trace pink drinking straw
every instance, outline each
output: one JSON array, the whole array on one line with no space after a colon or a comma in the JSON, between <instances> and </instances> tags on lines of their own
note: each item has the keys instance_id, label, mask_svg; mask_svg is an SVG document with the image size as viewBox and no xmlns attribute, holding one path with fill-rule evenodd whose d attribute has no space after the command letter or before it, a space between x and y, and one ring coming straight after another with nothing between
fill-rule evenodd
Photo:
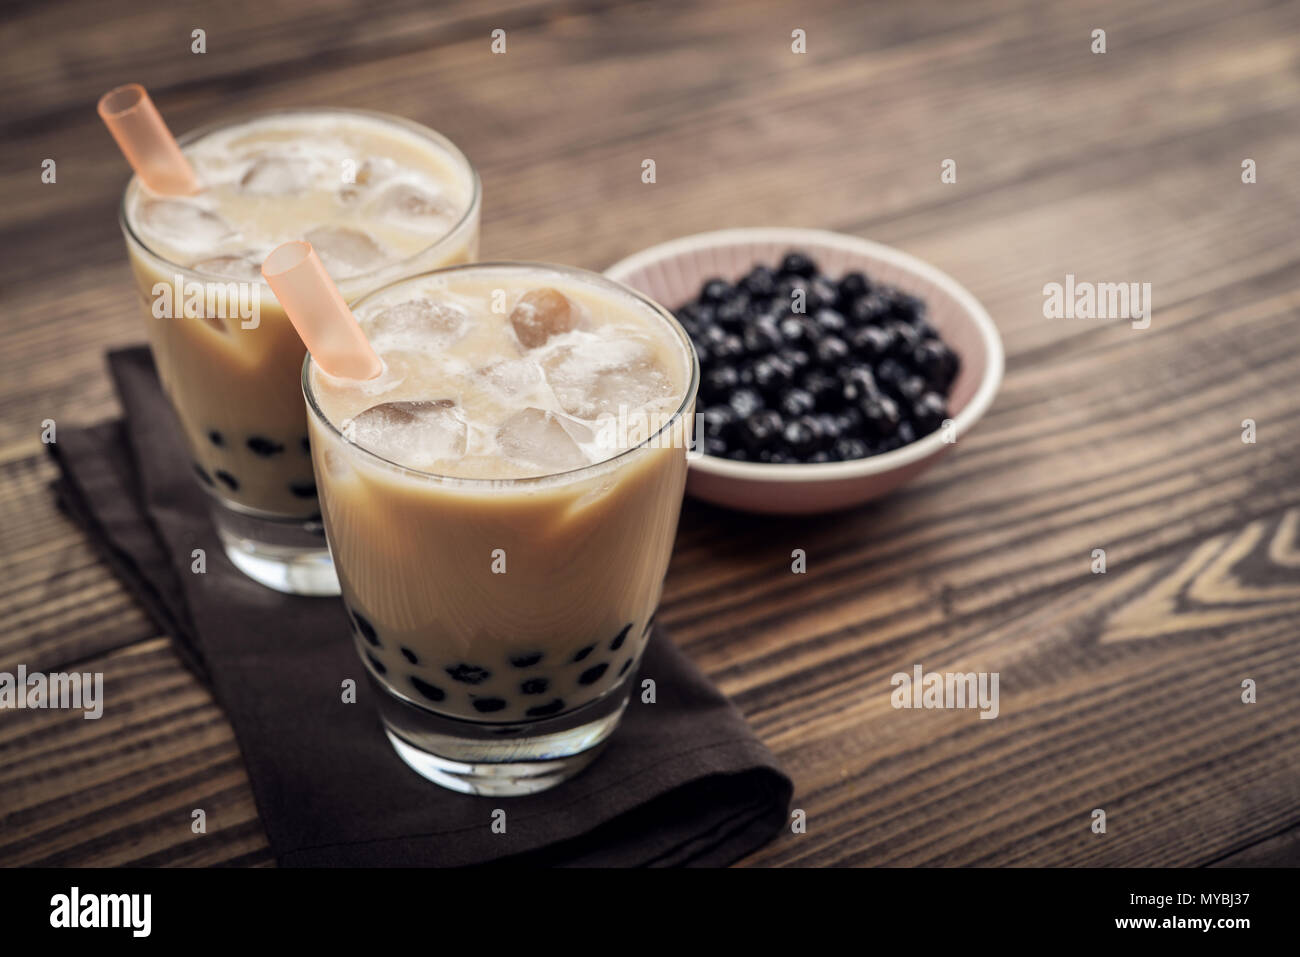
<instances>
[{"instance_id":1,"label":"pink drinking straw","mask_svg":"<svg viewBox=\"0 0 1300 957\"><path fill-rule=\"evenodd\" d=\"M309 242L291 241L278 246L264 260L261 271L314 360L326 372L334 376L358 380L369 379L379 375L382 363L362 332L358 323Z\"/></svg>"},{"instance_id":2,"label":"pink drinking straw","mask_svg":"<svg viewBox=\"0 0 1300 957\"><path fill-rule=\"evenodd\" d=\"M98 112L130 165L145 185L154 192L171 195L188 195L197 192L200 186L196 175L144 88L138 84L128 84L112 90L102 96L98 103Z\"/></svg>"}]
</instances>

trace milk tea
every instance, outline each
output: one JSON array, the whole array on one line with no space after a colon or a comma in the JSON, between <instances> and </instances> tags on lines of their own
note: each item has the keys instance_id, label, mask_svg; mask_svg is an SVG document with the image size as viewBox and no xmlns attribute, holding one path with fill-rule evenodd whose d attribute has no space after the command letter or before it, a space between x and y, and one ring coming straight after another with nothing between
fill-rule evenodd
<instances>
[{"instance_id":1,"label":"milk tea","mask_svg":"<svg viewBox=\"0 0 1300 957\"><path fill-rule=\"evenodd\" d=\"M124 200L123 218L133 270L144 305L155 362L188 440L196 476L224 503L240 513L272 519L311 519L318 511L299 379L305 348L259 275L259 266L269 251L286 240L309 239L346 298L353 299L397 277L475 258L478 232L477 187L472 169L454 146L432 132L389 116L337 110L309 110L272 114L182 137L183 148L204 187L196 196L158 196L133 179Z\"/></svg>"},{"instance_id":2,"label":"milk tea","mask_svg":"<svg viewBox=\"0 0 1300 957\"><path fill-rule=\"evenodd\" d=\"M686 336L662 309L602 277L560 267L485 265L447 270L394 285L353 309L385 368L367 383L336 379L310 364L303 379L311 408L311 441L326 528L359 651L372 672L392 693L427 710L475 722L530 722L579 710L629 680L648 638L674 538L686 472L684 433L693 407L696 367Z\"/></svg>"}]
</instances>

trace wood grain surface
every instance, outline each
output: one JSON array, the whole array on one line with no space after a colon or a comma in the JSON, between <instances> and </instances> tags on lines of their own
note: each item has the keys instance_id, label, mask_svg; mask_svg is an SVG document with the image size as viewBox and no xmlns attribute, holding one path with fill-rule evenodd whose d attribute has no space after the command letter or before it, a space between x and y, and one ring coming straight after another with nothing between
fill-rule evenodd
<instances>
[{"instance_id":1,"label":"wood grain surface","mask_svg":"<svg viewBox=\"0 0 1300 957\"><path fill-rule=\"evenodd\" d=\"M632 251L682 234L744 224L832 228L897 245L953 274L989 308L1007 345L1007 377L992 411L941 465L887 500L842 515L796 520L757 518L687 503L660 616L676 639L734 700L793 775L808 833L780 837L746 865L1181 865L1273 863L1300 858L1300 229L1300 5L1276 0L856 2L710 4L600 0L212 3L9 2L0 25L4 202L0 210L0 670L102 670L111 707L97 723L68 712L0 712L0 864L273 864L233 736L221 712L51 499L40 422L91 423L116 414L103 351L144 338L115 216L126 170L93 110L98 94L122 82L144 82L176 131L259 108L328 103L398 112L445 132L473 158L485 182L483 257L542 259L601 269ZM890 676L919 664L929 671L998 671L1001 715L892 709ZM1042 286L1070 274L1094 282L1151 282L1153 324L1044 319ZM206 809L209 833L191 835L189 811ZM807 575L790 574L791 549L807 551ZM1107 834L1090 833L1091 809L1107 810ZM207 31L207 54L189 52L193 29ZM507 54L490 53L494 28L507 30ZM642 159L656 159L657 183L640 182ZM791 53L791 30L806 30L807 54ZM1091 573L1094 548L1107 550L1107 574ZM957 183L940 183L940 163L956 160ZM1258 683L1258 703L1240 702L1245 678ZM40 182L44 159L57 160L57 183ZM1258 183L1242 184L1243 159L1257 162ZM1257 422L1257 443L1241 442L1243 419ZM1106 30L1107 53L1089 51L1097 28Z\"/></svg>"}]
</instances>

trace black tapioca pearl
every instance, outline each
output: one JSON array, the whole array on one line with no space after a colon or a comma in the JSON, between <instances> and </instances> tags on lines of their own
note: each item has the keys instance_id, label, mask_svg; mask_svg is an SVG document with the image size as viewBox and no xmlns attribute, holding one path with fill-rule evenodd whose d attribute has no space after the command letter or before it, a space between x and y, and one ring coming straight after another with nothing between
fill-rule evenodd
<instances>
[{"instance_id":1,"label":"black tapioca pearl","mask_svg":"<svg viewBox=\"0 0 1300 957\"><path fill-rule=\"evenodd\" d=\"M592 644L581 649L576 653L572 659L574 663L582 661L589 656L596 646Z\"/></svg>"},{"instance_id":2,"label":"black tapioca pearl","mask_svg":"<svg viewBox=\"0 0 1300 957\"><path fill-rule=\"evenodd\" d=\"M491 672L485 668L465 663L460 663L445 669L447 674L456 681L473 685L481 684L491 676Z\"/></svg>"},{"instance_id":3,"label":"black tapioca pearl","mask_svg":"<svg viewBox=\"0 0 1300 957\"><path fill-rule=\"evenodd\" d=\"M376 630L369 620L358 612L354 611L352 613L358 630L364 639L370 644L375 647L381 647Z\"/></svg>"},{"instance_id":4,"label":"black tapioca pearl","mask_svg":"<svg viewBox=\"0 0 1300 957\"><path fill-rule=\"evenodd\" d=\"M367 654L367 658L370 663L376 672L382 675L387 673L387 667L373 655Z\"/></svg>"},{"instance_id":5,"label":"black tapioca pearl","mask_svg":"<svg viewBox=\"0 0 1300 957\"><path fill-rule=\"evenodd\" d=\"M193 465L194 472L201 482L209 487L215 484L212 476L201 466L196 461Z\"/></svg>"},{"instance_id":6,"label":"black tapioca pearl","mask_svg":"<svg viewBox=\"0 0 1300 957\"><path fill-rule=\"evenodd\" d=\"M208 431L207 436L209 440L214 446L223 447L225 444L224 436L217 430L213 429Z\"/></svg>"},{"instance_id":7,"label":"black tapioca pearl","mask_svg":"<svg viewBox=\"0 0 1300 957\"><path fill-rule=\"evenodd\" d=\"M526 716L531 717L544 717L556 714L564 709L565 705L563 699L556 699L546 704L537 706L527 709Z\"/></svg>"},{"instance_id":8,"label":"black tapioca pearl","mask_svg":"<svg viewBox=\"0 0 1300 957\"><path fill-rule=\"evenodd\" d=\"M545 678L531 678L521 683L520 688L521 693L528 695L542 694L549 688L549 680Z\"/></svg>"},{"instance_id":9,"label":"black tapioca pearl","mask_svg":"<svg viewBox=\"0 0 1300 957\"><path fill-rule=\"evenodd\" d=\"M418 664L419 660L417 655L407 647L403 646L399 648L400 652L409 663L414 664Z\"/></svg>"},{"instance_id":10,"label":"black tapioca pearl","mask_svg":"<svg viewBox=\"0 0 1300 957\"><path fill-rule=\"evenodd\" d=\"M419 693L427 699L434 702L442 702L446 697L446 693L443 689L428 682L414 675L407 676L411 684Z\"/></svg>"},{"instance_id":11,"label":"black tapioca pearl","mask_svg":"<svg viewBox=\"0 0 1300 957\"><path fill-rule=\"evenodd\" d=\"M231 474L224 470L218 470L214 473L215 477L232 491L237 491L239 488L239 481Z\"/></svg>"},{"instance_id":12,"label":"black tapioca pearl","mask_svg":"<svg viewBox=\"0 0 1300 957\"><path fill-rule=\"evenodd\" d=\"M619 678L627 672L633 662L631 657L624 662L618 673Z\"/></svg>"},{"instance_id":13,"label":"black tapioca pearl","mask_svg":"<svg viewBox=\"0 0 1300 957\"><path fill-rule=\"evenodd\" d=\"M310 455L311 449L310 444L310 440L308 436L303 436L300 441L301 448L304 454Z\"/></svg>"},{"instance_id":14,"label":"black tapioca pearl","mask_svg":"<svg viewBox=\"0 0 1300 957\"><path fill-rule=\"evenodd\" d=\"M289 489L294 496L300 498L315 498L317 495L317 489L314 481L303 481L299 482L290 482Z\"/></svg>"},{"instance_id":15,"label":"black tapioca pearl","mask_svg":"<svg viewBox=\"0 0 1300 957\"><path fill-rule=\"evenodd\" d=\"M617 636L613 640L610 645L610 649L615 651L622 647L633 624L629 623L622 628Z\"/></svg>"},{"instance_id":16,"label":"black tapioca pearl","mask_svg":"<svg viewBox=\"0 0 1300 957\"><path fill-rule=\"evenodd\" d=\"M601 663L585 670L579 677L579 683L583 685L589 685L594 683L600 679L605 673L609 667L607 663Z\"/></svg>"},{"instance_id":17,"label":"black tapioca pearl","mask_svg":"<svg viewBox=\"0 0 1300 957\"><path fill-rule=\"evenodd\" d=\"M538 664L542 659L542 653L529 653L520 655L511 656L509 660L514 667L521 668L527 668Z\"/></svg>"},{"instance_id":18,"label":"black tapioca pearl","mask_svg":"<svg viewBox=\"0 0 1300 957\"><path fill-rule=\"evenodd\" d=\"M264 457L269 457L280 453L284 451L284 446L281 444L261 436L251 436L246 442L247 447L255 454Z\"/></svg>"},{"instance_id":19,"label":"black tapioca pearl","mask_svg":"<svg viewBox=\"0 0 1300 957\"><path fill-rule=\"evenodd\" d=\"M796 250L790 250L783 258L779 267L779 272L787 276L795 276L803 278L811 278L817 273L817 266L809 256Z\"/></svg>"},{"instance_id":20,"label":"black tapioca pearl","mask_svg":"<svg viewBox=\"0 0 1300 957\"><path fill-rule=\"evenodd\" d=\"M485 698L473 698L472 703L474 708L481 713L490 713L502 710L507 707L507 702L503 699L496 697L487 697Z\"/></svg>"}]
</instances>

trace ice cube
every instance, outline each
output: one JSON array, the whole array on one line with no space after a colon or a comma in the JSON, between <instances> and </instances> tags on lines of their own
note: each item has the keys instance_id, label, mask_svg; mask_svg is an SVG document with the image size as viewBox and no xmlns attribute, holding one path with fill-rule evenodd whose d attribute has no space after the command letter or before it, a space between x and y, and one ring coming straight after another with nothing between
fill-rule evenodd
<instances>
[{"instance_id":1,"label":"ice cube","mask_svg":"<svg viewBox=\"0 0 1300 957\"><path fill-rule=\"evenodd\" d=\"M364 272L381 264L387 256L386 252L376 239L367 233L350 227L332 226L321 226L308 232L304 237L311 243L331 277L336 280L349 277Z\"/></svg>"},{"instance_id":2,"label":"ice cube","mask_svg":"<svg viewBox=\"0 0 1300 957\"><path fill-rule=\"evenodd\" d=\"M333 480L340 481L351 478L353 472L345 455L335 448L328 448L323 451L321 458L324 469Z\"/></svg>"},{"instance_id":3,"label":"ice cube","mask_svg":"<svg viewBox=\"0 0 1300 957\"><path fill-rule=\"evenodd\" d=\"M446 230L454 218L457 209L446 196L404 182L391 185L380 194L375 203L374 212L389 221L393 221L418 229L441 232Z\"/></svg>"},{"instance_id":4,"label":"ice cube","mask_svg":"<svg viewBox=\"0 0 1300 957\"><path fill-rule=\"evenodd\" d=\"M478 370L477 374L499 391L512 396L530 393L543 383L541 368L535 363L527 359L501 359Z\"/></svg>"},{"instance_id":5,"label":"ice cube","mask_svg":"<svg viewBox=\"0 0 1300 957\"><path fill-rule=\"evenodd\" d=\"M509 317L518 339L525 348L535 348L543 345L552 337L572 330L580 324L578 311L566 296L552 288L544 287L526 292L516 304Z\"/></svg>"},{"instance_id":6,"label":"ice cube","mask_svg":"<svg viewBox=\"0 0 1300 957\"><path fill-rule=\"evenodd\" d=\"M583 424L560 414L530 407L511 415L497 430L497 442L503 454L517 463L527 466L537 474L546 474L571 470L589 464L589 459L579 446L579 442L591 442L593 435L590 429Z\"/></svg>"},{"instance_id":7,"label":"ice cube","mask_svg":"<svg viewBox=\"0 0 1300 957\"><path fill-rule=\"evenodd\" d=\"M444 348L462 337L470 325L469 311L455 303L441 300L415 299L392 306L368 318L367 329L377 347L395 347L411 349Z\"/></svg>"},{"instance_id":8,"label":"ice cube","mask_svg":"<svg viewBox=\"0 0 1300 957\"><path fill-rule=\"evenodd\" d=\"M414 468L426 468L441 460L460 458L466 451L467 426L463 413L455 401L448 399L385 402L367 409L343 423L344 435L357 444L391 461Z\"/></svg>"},{"instance_id":9,"label":"ice cube","mask_svg":"<svg viewBox=\"0 0 1300 957\"><path fill-rule=\"evenodd\" d=\"M352 182L344 182L338 195L345 204L350 204L369 194L380 183L391 177L397 169L396 163L386 158L368 158L355 168Z\"/></svg>"},{"instance_id":10,"label":"ice cube","mask_svg":"<svg viewBox=\"0 0 1300 957\"><path fill-rule=\"evenodd\" d=\"M355 184L363 186L374 185L392 176L398 168L394 161L386 157L372 157L363 161L357 169L355 177Z\"/></svg>"},{"instance_id":11,"label":"ice cube","mask_svg":"<svg viewBox=\"0 0 1300 957\"><path fill-rule=\"evenodd\" d=\"M310 186L316 177L312 162L307 157L272 154L255 158L240 179L240 185L245 192L260 195L287 195L304 191Z\"/></svg>"},{"instance_id":12,"label":"ice cube","mask_svg":"<svg viewBox=\"0 0 1300 957\"><path fill-rule=\"evenodd\" d=\"M172 199L148 200L140 209L140 221L149 229L170 240L178 241L191 248L211 247L231 235L232 230L229 224L219 216L191 202Z\"/></svg>"},{"instance_id":13,"label":"ice cube","mask_svg":"<svg viewBox=\"0 0 1300 957\"><path fill-rule=\"evenodd\" d=\"M194 270L231 279L245 281L257 281L261 279L260 264L245 256L223 255L197 261L191 265Z\"/></svg>"},{"instance_id":14,"label":"ice cube","mask_svg":"<svg viewBox=\"0 0 1300 957\"><path fill-rule=\"evenodd\" d=\"M581 349L566 348L549 357L544 364L547 380L564 411L583 419L594 419L607 414L617 415L622 407L632 411L673 395L672 380L658 362L653 351L642 341L628 338L597 340L584 343Z\"/></svg>"}]
</instances>

